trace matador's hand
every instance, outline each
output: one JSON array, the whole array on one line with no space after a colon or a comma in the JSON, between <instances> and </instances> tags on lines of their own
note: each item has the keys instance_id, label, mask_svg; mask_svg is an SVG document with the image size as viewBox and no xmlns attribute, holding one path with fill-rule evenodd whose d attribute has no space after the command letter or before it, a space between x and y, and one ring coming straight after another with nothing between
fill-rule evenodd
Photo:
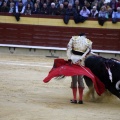
<instances>
[{"instance_id":1,"label":"matador's hand","mask_svg":"<svg viewBox=\"0 0 120 120\"><path fill-rule=\"evenodd\" d=\"M80 65L82 61L81 59L76 62L75 63L76 65Z\"/></svg>"},{"instance_id":2,"label":"matador's hand","mask_svg":"<svg viewBox=\"0 0 120 120\"><path fill-rule=\"evenodd\" d=\"M72 65L72 60L70 59L68 59L68 64L71 65Z\"/></svg>"}]
</instances>

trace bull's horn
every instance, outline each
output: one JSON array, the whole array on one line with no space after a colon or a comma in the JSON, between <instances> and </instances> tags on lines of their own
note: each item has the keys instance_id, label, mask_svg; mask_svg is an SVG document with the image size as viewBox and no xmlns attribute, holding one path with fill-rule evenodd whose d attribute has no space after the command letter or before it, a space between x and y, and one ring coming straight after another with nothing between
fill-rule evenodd
<instances>
[{"instance_id":1,"label":"bull's horn","mask_svg":"<svg viewBox=\"0 0 120 120\"><path fill-rule=\"evenodd\" d=\"M116 89L119 90L120 90L120 79L116 84Z\"/></svg>"}]
</instances>

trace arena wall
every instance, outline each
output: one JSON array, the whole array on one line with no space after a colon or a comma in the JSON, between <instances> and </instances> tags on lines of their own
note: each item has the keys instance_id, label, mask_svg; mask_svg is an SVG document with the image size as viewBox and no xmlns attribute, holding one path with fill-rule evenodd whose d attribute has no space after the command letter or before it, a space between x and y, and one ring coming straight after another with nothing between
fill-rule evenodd
<instances>
[{"instance_id":1,"label":"arena wall","mask_svg":"<svg viewBox=\"0 0 120 120\"><path fill-rule=\"evenodd\" d=\"M19 50L23 49L30 54L33 53L37 55L43 55L38 52L39 51L42 53L43 49L44 51L45 56L64 56L65 54L67 44L72 35L77 35L81 32L85 32L88 38L93 41L93 51L98 54L103 54L108 55L110 54L115 57L120 55L120 21L114 25L111 20L109 20L102 26L99 25L97 20L95 19L90 19L82 23L75 24L75 23L72 17L71 18L68 24L64 24L62 16L42 16L34 15L28 16L22 15L20 19L20 21L16 21L15 17L13 15L9 14L2 14L1 12L0 19L0 42L1 50L8 50L8 52L13 53L20 53Z\"/></svg>"}]
</instances>

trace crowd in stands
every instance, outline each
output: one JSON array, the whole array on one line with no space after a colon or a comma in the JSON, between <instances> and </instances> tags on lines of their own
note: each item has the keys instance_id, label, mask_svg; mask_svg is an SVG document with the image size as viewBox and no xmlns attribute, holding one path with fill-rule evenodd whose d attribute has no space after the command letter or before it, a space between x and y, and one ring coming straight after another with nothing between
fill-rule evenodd
<instances>
[{"instance_id":1,"label":"crowd in stands","mask_svg":"<svg viewBox=\"0 0 120 120\"><path fill-rule=\"evenodd\" d=\"M68 21L70 16L73 16L75 21L75 23L84 22L89 17L98 18L98 21L100 25L103 25L106 20L110 18L111 18L113 23L116 23L120 17L120 0L0 0L0 12L4 12L13 13L18 21L19 21L21 13L22 14L28 15L35 14L54 15L63 15L64 17L64 22L67 24Z\"/></svg>"}]
</instances>

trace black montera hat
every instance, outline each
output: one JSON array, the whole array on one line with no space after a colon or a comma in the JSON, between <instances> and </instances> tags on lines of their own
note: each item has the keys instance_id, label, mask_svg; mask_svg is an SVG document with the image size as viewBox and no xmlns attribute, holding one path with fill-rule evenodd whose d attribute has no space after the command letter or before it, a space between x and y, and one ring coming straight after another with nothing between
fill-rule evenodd
<instances>
[{"instance_id":1,"label":"black montera hat","mask_svg":"<svg viewBox=\"0 0 120 120\"><path fill-rule=\"evenodd\" d=\"M78 35L82 36L85 36L85 33L81 33Z\"/></svg>"}]
</instances>

